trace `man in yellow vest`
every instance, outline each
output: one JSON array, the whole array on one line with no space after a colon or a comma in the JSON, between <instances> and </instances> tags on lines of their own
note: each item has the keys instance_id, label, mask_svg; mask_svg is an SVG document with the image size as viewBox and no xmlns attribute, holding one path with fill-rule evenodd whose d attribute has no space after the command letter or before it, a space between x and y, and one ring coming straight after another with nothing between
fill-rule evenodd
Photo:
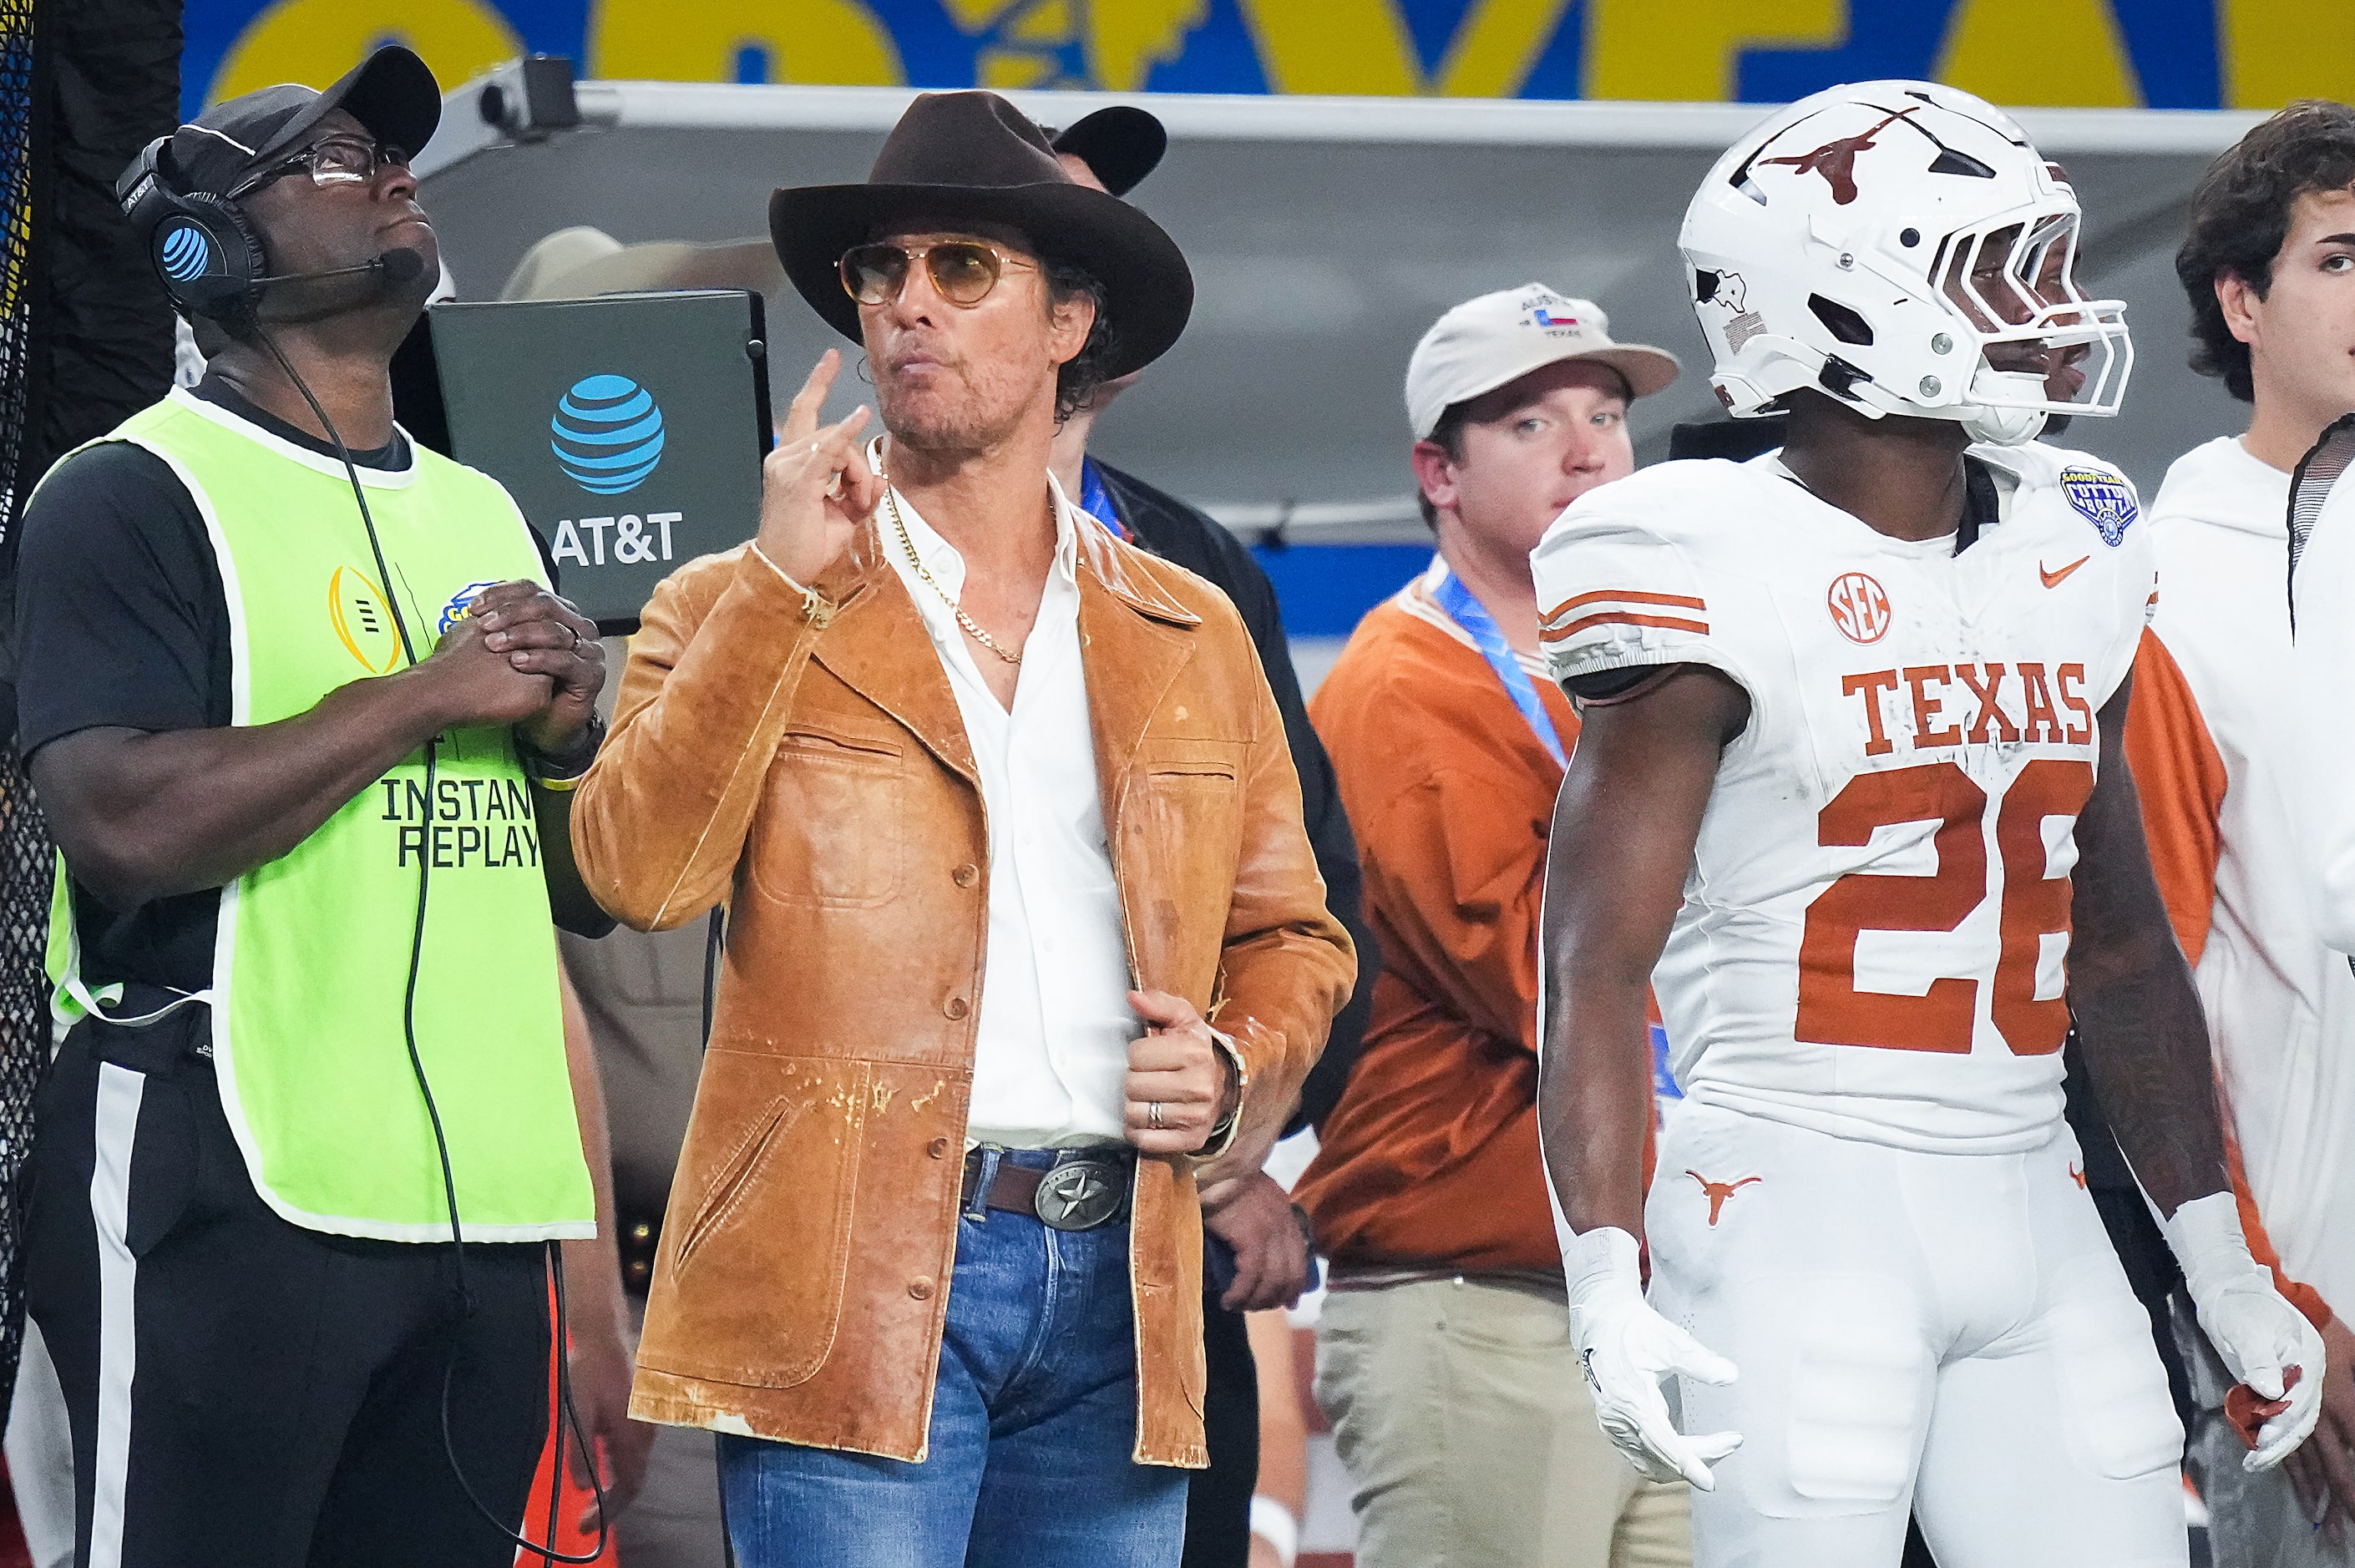
<instances>
[{"instance_id":1,"label":"man in yellow vest","mask_svg":"<svg viewBox=\"0 0 2355 1568\"><path fill-rule=\"evenodd\" d=\"M509 1564L525 1499L549 1421L550 1258L559 1239L593 1234L591 1190L567 1076L551 921L602 931L569 853L569 789L596 752L602 656L593 628L554 598L523 519L495 481L413 446L392 422L388 366L440 270L407 160L439 120L439 89L414 54L385 48L326 91L276 86L218 106L142 154L118 191L176 305L227 338L194 393L178 390L54 468L27 505L16 607L20 746L65 858L73 920L56 1008L72 1024L37 1108L27 1224L27 1291L72 1412L80 1563L133 1565Z\"/></svg>"}]
</instances>

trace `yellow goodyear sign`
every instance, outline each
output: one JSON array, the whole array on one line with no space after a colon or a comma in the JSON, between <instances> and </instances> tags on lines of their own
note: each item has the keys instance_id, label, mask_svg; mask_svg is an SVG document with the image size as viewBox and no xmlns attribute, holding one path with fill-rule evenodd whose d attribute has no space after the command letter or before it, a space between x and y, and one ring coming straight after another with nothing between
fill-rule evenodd
<instances>
[{"instance_id":1,"label":"yellow goodyear sign","mask_svg":"<svg viewBox=\"0 0 2355 1568\"><path fill-rule=\"evenodd\" d=\"M704 81L1184 91L1783 101L1839 81L1893 76L1939 79L2011 105L2273 108L2305 95L2355 99L2355 0L211 0L187 8L184 82L188 109L275 81L328 82L377 43L395 38L417 48L448 86L527 50L570 55L587 77Z\"/></svg>"}]
</instances>

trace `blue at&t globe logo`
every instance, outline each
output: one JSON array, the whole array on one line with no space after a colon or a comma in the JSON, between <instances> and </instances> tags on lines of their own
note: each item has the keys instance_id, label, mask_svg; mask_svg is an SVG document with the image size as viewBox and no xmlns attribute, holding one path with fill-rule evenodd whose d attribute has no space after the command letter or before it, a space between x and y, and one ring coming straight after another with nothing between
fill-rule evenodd
<instances>
[{"instance_id":1,"label":"blue at&t globe logo","mask_svg":"<svg viewBox=\"0 0 2355 1568\"><path fill-rule=\"evenodd\" d=\"M164 235L160 248L162 269L176 282L186 283L203 275L209 269L211 246L202 228L193 224L183 223L173 227Z\"/></svg>"},{"instance_id":2,"label":"blue at&t globe logo","mask_svg":"<svg viewBox=\"0 0 2355 1568\"><path fill-rule=\"evenodd\" d=\"M551 426L551 450L566 475L592 494L615 495L633 490L653 473L661 458L666 440L661 412L649 392L626 376L602 373L580 379L560 398Z\"/></svg>"}]
</instances>

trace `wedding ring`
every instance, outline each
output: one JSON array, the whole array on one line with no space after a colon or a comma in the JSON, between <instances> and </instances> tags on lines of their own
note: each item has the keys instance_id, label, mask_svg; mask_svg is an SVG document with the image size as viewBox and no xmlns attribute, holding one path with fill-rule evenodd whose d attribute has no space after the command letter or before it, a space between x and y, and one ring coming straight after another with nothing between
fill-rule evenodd
<instances>
[{"instance_id":1,"label":"wedding ring","mask_svg":"<svg viewBox=\"0 0 2355 1568\"><path fill-rule=\"evenodd\" d=\"M1162 1102L1148 1102L1148 1126L1155 1130L1164 1128L1164 1116Z\"/></svg>"}]
</instances>

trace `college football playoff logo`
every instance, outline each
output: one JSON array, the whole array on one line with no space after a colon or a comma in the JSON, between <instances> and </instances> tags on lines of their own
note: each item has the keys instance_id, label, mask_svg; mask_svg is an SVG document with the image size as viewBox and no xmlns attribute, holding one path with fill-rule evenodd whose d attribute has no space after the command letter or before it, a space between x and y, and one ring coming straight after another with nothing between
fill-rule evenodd
<instances>
[{"instance_id":1,"label":"college football playoff logo","mask_svg":"<svg viewBox=\"0 0 2355 1568\"><path fill-rule=\"evenodd\" d=\"M400 638L384 592L365 572L349 566L337 567L329 580L328 610L331 627L344 647L371 675L390 673L400 656Z\"/></svg>"}]
</instances>

